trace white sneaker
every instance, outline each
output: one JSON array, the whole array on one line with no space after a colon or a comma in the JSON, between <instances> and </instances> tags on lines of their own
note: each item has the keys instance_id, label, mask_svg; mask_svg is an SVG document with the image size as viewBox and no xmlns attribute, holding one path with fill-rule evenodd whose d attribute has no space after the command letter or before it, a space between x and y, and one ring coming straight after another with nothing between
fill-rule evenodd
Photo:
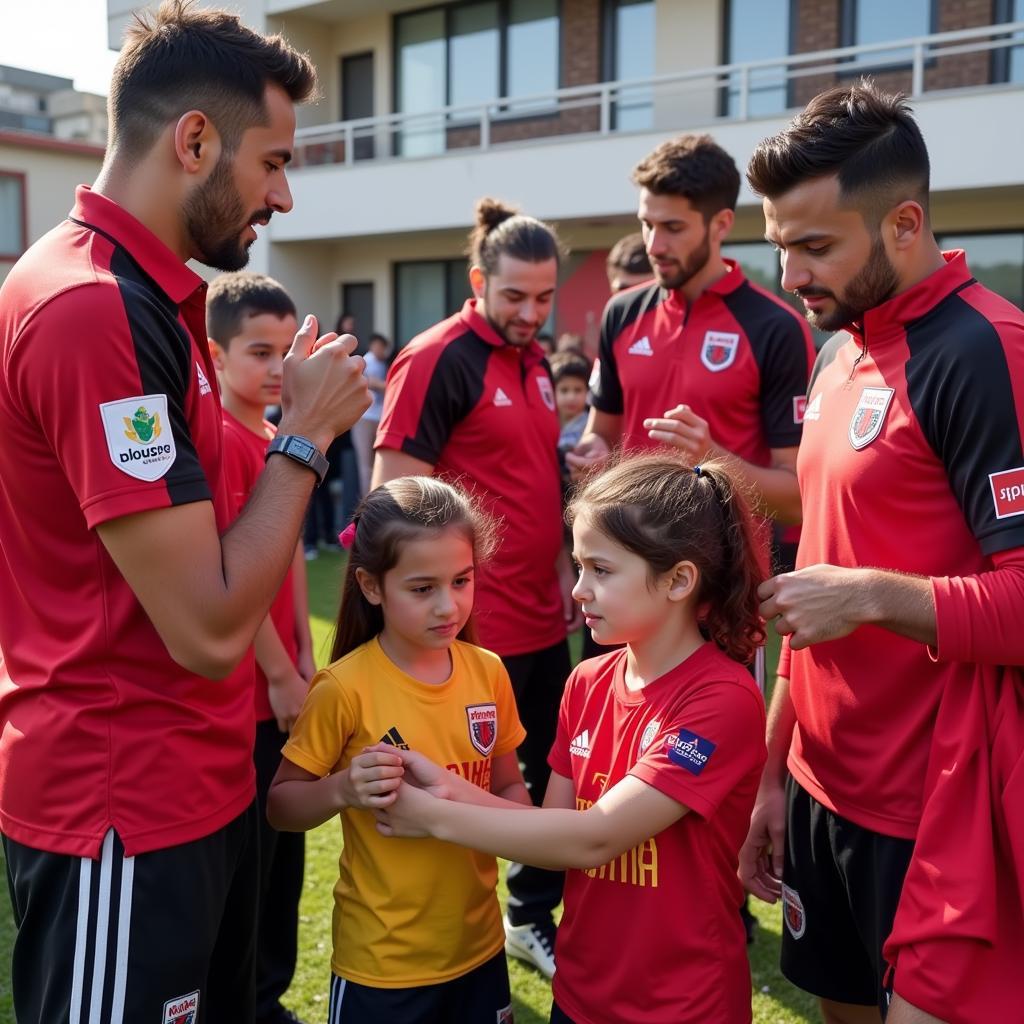
<instances>
[{"instance_id":1,"label":"white sneaker","mask_svg":"<svg viewBox=\"0 0 1024 1024\"><path fill-rule=\"evenodd\" d=\"M506 939L504 948L508 954L534 966L548 978L552 978L556 969L554 951L557 932L557 928L553 921L516 926L511 924L506 915L504 922Z\"/></svg>"}]
</instances>

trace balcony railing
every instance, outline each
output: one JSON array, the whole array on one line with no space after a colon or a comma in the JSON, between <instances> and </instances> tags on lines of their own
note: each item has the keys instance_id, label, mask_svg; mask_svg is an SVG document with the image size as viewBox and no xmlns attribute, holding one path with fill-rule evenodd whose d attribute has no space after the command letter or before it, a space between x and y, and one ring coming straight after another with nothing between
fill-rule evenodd
<instances>
[{"instance_id":1,"label":"balcony railing","mask_svg":"<svg viewBox=\"0 0 1024 1024\"><path fill-rule=\"evenodd\" d=\"M296 132L296 166L340 164L486 151L504 145L563 140L567 137L645 131L675 132L718 122L741 122L801 107L820 90L865 74L873 75L883 86L905 92L912 100L939 91L1024 86L1024 20L926 36L711 67L633 80L608 82L564 88L551 93L393 114L306 128Z\"/></svg>"}]
</instances>

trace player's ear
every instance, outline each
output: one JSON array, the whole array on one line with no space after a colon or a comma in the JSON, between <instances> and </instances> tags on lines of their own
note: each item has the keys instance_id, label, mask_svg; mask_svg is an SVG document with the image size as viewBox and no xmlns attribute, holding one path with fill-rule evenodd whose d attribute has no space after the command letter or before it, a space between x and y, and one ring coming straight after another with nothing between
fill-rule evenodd
<instances>
[{"instance_id":1,"label":"player's ear","mask_svg":"<svg viewBox=\"0 0 1024 1024\"><path fill-rule=\"evenodd\" d=\"M475 265L470 268L469 275L469 281L475 297L479 299L484 297L486 279L483 269Z\"/></svg>"},{"instance_id":2,"label":"player's ear","mask_svg":"<svg viewBox=\"0 0 1024 1024\"><path fill-rule=\"evenodd\" d=\"M212 338L209 338L209 346L212 358L215 367L218 372L222 372L224 369L225 348Z\"/></svg>"},{"instance_id":3,"label":"player's ear","mask_svg":"<svg viewBox=\"0 0 1024 1024\"><path fill-rule=\"evenodd\" d=\"M382 594L378 579L361 567L355 570L356 581L364 597L371 605L378 606L382 604Z\"/></svg>"}]
</instances>

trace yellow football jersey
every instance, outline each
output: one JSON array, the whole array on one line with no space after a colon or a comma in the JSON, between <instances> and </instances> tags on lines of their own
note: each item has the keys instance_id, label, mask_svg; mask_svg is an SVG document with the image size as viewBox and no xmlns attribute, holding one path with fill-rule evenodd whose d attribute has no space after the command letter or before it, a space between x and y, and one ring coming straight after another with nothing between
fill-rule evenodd
<instances>
[{"instance_id":1,"label":"yellow football jersey","mask_svg":"<svg viewBox=\"0 0 1024 1024\"><path fill-rule=\"evenodd\" d=\"M380 836L370 811L346 809L341 814L344 845L339 862L340 876L335 888L332 970L339 976L366 985L391 988L439 983L463 975L495 955L504 945L504 932L496 894L497 868L494 857L432 839L396 839ZM293 764L321 777L345 768L367 746L382 742L415 750L489 790L492 759L514 751L525 737L507 673L497 655L461 641L451 645L453 672L445 683L433 686L414 679L391 662L374 638L316 675L283 753Z\"/></svg>"}]
</instances>

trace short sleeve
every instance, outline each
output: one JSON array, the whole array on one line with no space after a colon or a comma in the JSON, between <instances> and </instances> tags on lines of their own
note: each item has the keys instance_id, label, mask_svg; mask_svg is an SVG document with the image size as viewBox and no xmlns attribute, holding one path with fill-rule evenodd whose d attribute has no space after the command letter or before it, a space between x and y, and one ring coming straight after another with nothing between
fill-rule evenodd
<instances>
[{"instance_id":1,"label":"short sleeve","mask_svg":"<svg viewBox=\"0 0 1024 1024\"><path fill-rule=\"evenodd\" d=\"M589 404L599 411L612 415L621 415L624 410L623 392L614 354L614 343L620 330L621 316L614 299L606 305L601 323L598 358L594 365L589 384Z\"/></svg>"},{"instance_id":2,"label":"short sleeve","mask_svg":"<svg viewBox=\"0 0 1024 1024\"><path fill-rule=\"evenodd\" d=\"M349 738L355 731L357 723L344 691L330 669L320 671L314 678L300 712L282 752L283 756L296 765L317 776L324 777L336 769Z\"/></svg>"},{"instance_id":3,"label":"short sleeve","mask_svg":"<svg viewBox=\"0 0 1024 1024\"><path fill-rule=\"evenodd\" d=\"M548 756L548 763L552 770L563 777L572 778L573 774L569 747L572 736L572 725L569 721L570 708L573 702L573 694L577 686L578 670L574 669L567 680L560 703L555 738Z\"/></svg>"},{"instance_id":4,"label":"short sleeve","mask_svg":"<svg viewBox=\"0 0 1024 1024\"><path fill-rule=\"evenodd\" d=\"M28 321L14 347L7 370L14 396L54 453L64 475L77 498L90 528L124 515L213 497L195 449L186 412L186 400L193 370L190 339L178 321L145 290L126 282L121 288L103 283L72 289L55 298ZM75 342L90 334L89 345ZM126 308L133 310L130 324Z\"/></svg>"},{"instance_id":5,"label":"short sleeve","mask_svg":"<svg viewBox=\"0 0 1024 1024\"><path fill-rule=\"evenodd\" d=\"M766 759L764 706L759 694L737 683L710 683L702 687L665 722L655 740L629 773L709 820L724 800L743 783L758 778Z\"/></svg>"},{"instance_id":6,"label":"short sleeve","mask_svg":"<svg viewBox=\"0 0 1024 1024\"><path fill-rule=\"evenodd\" d=\"M815 357L809 329L804 322L781 311L754 349L759 362L761 418L765 440L769 448L796 447L800 442L809 375Z\"/></svg>"},{"instance_id":7,"label":"short sleeve","mask_svg":"<svg viewBox=\"0 0 1024 1024\"><path fill-rule=\"evenodd\" d=\"M526 731L520 720L510 679L504 665L498 660L495 681L495 700L498 719L498 734L493 752L493 757L500 757L517 749L526 737Z\"/></svg>"}]
</instances>

